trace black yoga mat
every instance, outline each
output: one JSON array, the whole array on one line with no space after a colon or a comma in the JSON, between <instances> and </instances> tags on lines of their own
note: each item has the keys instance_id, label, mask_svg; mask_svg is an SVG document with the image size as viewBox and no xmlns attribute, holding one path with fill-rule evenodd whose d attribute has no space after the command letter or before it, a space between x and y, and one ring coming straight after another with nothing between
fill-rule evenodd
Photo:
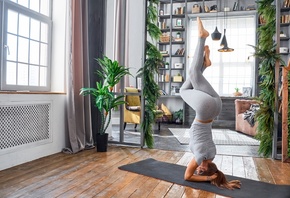
<instances>
[{"instance_id":1,"label":"black yoga mat","mask_svg":"<svg viewBox=\"0 0 290 198\"><path fill-rule=\"evenodd\" d=\"M151 177L162 180L181 185L203 190L217 194L237 198L290 198L290 185L277 185L243 178L227 175L225 176L229 180L240 180L242 184L241 189L227 190L229 189L221 189L213 185L208 182L193 182L185 181L183 178L186 167L184 166L159 161L149 158L135 163L124 165L119 167L119 169L128 171Z\"/></svg>"}]
</instances>

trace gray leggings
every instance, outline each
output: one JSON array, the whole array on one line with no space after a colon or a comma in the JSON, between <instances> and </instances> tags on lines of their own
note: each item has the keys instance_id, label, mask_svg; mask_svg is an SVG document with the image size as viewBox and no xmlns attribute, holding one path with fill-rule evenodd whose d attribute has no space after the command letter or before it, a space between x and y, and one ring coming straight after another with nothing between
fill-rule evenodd
<instances>
[{"instance_id":1,"label":"gray leggings","mask_svg":"<svg viewBox=\"0 0 290 198\"><path fill-rule=\"evenodd\" d=\"M219 96L210 84L204 77L202 74L206 67L204 65L204 54L205 38L201 38L199 37L193 60L189 72L189 78L185 81L180 90L181 97L187 104L195 110L196 114L196 119L205 121L214 119L220 113L222 104L221 100Z\"/></svg>"}]
</instances>

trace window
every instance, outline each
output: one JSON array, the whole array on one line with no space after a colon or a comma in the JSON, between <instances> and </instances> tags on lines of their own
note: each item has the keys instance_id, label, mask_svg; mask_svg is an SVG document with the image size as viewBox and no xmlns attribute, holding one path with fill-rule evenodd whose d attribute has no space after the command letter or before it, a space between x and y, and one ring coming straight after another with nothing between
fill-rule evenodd
<instances>
[{"instance_id":1,"label":"window","mask_svg":"<svg viewBox=\"0 0 290 198\"><path fill-rule=\"evenodd\" d=\"M215 18L202 18L204 26L209 32L211 34L217 26L223 37L224 31L224 24L226 24L226 36L229 48L234 48L234 52L219 52L221 40L217 41L213 41L210 36L207 38L206 43L210 48L210 56L212 63L211 68L205 70L204 75L220 96L231 96L235 92L235 88L239 88L241 93L244 87L250 87L253 89L255 86L255 60L252 56L254 49L248 45L256 46L256 19L255 15L250 15L248 16L228 16L225 23L223 17L217 19ZM188 44L189 61L187 65L190 67L192 56L194 53L197 40L197 27L195 19L194 21L190 21L190 31L189 29L190 38Z\"/></svg>"},{"instance_id":2,"label":"window","mask_svg":"<svg viewBox=\"0 0 290 198\"><path fill-rule=\"evenodd\" d=\"M38 91L50 91L50 60L51 38L51 4L50 0L0 0L1 10L3 10L2 16L4 24L2 24L3 40L1 43L3 46L1 53L3 57L1 61L1 90Z\"/></svg>"}]
</instances>

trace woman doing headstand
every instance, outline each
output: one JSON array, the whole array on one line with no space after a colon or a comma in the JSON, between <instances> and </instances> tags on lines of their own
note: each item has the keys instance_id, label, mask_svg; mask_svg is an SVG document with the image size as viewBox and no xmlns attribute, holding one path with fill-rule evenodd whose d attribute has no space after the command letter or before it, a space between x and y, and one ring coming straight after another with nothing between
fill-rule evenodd
<instances>
[{"instance_id":1,"label":"woman doing headstand","mask_svg":"<svg viewBox=\"0 0 290 198\"><path fill-rule=\"evenodd\" d=\"M182 86L180 90L181 96L186 103L195 110L196 114L195 120L194 120L190 129L190 142L189 146L195 157L190 161L184 175L185 180L192 181L209 181L213 184L219 187L224 187L229 189L240 188L240 181L236 180L232 181L227 181L223 173L217 169L216 165L212 162L216 154L216 148L212 138L212 121L220 112L222 103L219 96L210 84L204 77L202 73L207 67L211 65L211 62L209 58L210 51L208 46L205 46L205 41L209 34L204 28L199 17L197 18L198 30L198 41L193 60L189 73L189 77Z\"/></svg>"}]
</instances>

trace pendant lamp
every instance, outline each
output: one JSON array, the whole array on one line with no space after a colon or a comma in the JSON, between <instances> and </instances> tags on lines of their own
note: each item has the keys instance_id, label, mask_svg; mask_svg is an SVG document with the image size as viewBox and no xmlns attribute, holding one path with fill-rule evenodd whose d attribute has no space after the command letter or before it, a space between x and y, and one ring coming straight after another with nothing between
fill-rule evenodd
<instances>
[{"instance_id":1,"label":"pendant lamp","mask_svg":"<svg viewBox=\"0 0 290 198\"><path fill-rule=\"evenodd\" d=\"M217 19L218 15L217 17L218 13L217 6L216 8L216 26L215 31L211 34L212 40L216 41L220 40L221 36L221 34L218 30L217 25Z\"/></svg>"},{"instance_id":2,"label":"pendant lamp","mask_svg":"<svg viewBox=\"0 0 290 198\"><path fill-rule=\"evenodd\" d=\"M212 40L216 41L220 40L221 36L221 34L218 30L216 25L215 31L211 34Z\"/></svg>"},{"instance_id":3,"label":"pendant lamp","mask_svg":"<svg viewBox=\"0 0 290 198\"><path fill-rule=\"evenodd\" d=\"M220 45L222 48L217 51L222 52L231 52L235 50L233 48L229 48L227 43L226 34L226 29L224 29L224 34Z\"/></svg>"},{"instance_id":4,"label":"pendant lamp","mask_svg":"<svg viewBox=\"0 0 290 198\"><path fill-rule=\"evenodd\" d=\"M217 50L220 52L233 52L234 50L233 48L229 48L228 45L226 37L226 13L224 10L224 34L220 45L222 48Z\"/></svg>"}]
</instances>

